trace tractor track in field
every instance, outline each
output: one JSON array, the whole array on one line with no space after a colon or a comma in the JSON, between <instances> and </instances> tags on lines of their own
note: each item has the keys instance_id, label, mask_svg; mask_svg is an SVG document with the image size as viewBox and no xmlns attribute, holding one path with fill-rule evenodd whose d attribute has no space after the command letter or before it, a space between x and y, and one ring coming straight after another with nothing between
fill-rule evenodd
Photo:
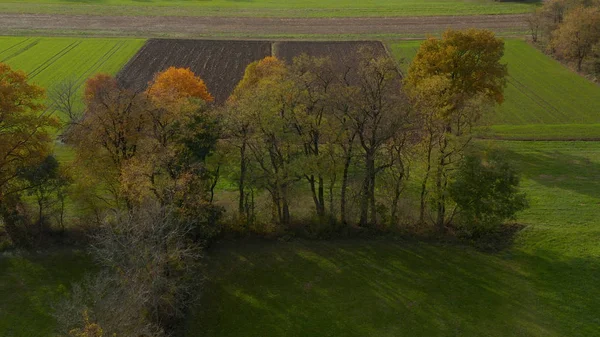
<instances>
[{"instance_id":1,"label":"tractor track in field","mask_svg":"<svg viewBox=\"0 0 600 337\"><path fill-rule=\"evenodd\" d=\"M14 14L0 13L0 33L13 34L32 32L42 32L60 34L67 34L71 32L84 32L102 35L151 37L156 36L167 36L188 37L212 35L216 36L247 37L259 36L328 35L335 36L346 35L389 35L422 36L439 33L448 28L460 29L469 28L485 28L500 32L523 32L527 30L526 14L457 16L340 18L282 18L236 17L122 16L39 14Z\"/></svg>"}]
</instances>

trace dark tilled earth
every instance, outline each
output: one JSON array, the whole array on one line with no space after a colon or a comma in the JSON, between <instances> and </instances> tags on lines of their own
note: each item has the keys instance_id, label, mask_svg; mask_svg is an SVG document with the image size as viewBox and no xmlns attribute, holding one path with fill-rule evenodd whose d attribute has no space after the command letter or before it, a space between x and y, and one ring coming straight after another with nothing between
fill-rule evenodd
<instances>
[{"instance_id":1,"label":"dark tilled earth","mask_svg":"<svg viewBox=\"0 0 600 337\"><path fill-rule=\"evenodd\" d=\"M294 57L304 54L320 57L329 57L340 67L339 71L347 70L341 68L355 69L359 61L359 53L362 48L368 48L376 55L384 55L386 51L382 43L377 41L357 41L307 42L301 41L283 42L227 40L151 39L140 50L124 67L116 77L123 86L138 91L144 90L155 74L166 69L171 66L189 68L204 80L216 103L223 103L229 96L237 84L242 78L247 65L254 61L273 55L291 63ZM352 77L352 71L347 75Z\"/></svg>"}]
</instances>

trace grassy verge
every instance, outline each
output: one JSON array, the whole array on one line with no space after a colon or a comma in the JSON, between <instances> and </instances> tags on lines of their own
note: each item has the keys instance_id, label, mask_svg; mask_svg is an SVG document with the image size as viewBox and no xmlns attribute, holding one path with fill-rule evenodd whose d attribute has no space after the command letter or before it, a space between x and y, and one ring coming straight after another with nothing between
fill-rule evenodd
<instances>
[{"instance_id":1,"label":"grassy verge","mask_svg":"<svg viewBox=\"0 0 600 337\"><path fill-rule=\"evenodd\" d=\"M268 0L246 1L210 0L210 1L153 0L141 2L133 0L93 0L83 1L61 0L0 0L0 12L9 13L75 14L79 15L92 14L96 15L193 16L238 16L261 17L354 17L460 15L525 13L530 11L533 5L540 2L536 0L520 2L498 2L490 0L476 0L472 1L456 0L380 0L368 1L346 0L296 0L278 1Z\"/></svg>"}]
</instances>

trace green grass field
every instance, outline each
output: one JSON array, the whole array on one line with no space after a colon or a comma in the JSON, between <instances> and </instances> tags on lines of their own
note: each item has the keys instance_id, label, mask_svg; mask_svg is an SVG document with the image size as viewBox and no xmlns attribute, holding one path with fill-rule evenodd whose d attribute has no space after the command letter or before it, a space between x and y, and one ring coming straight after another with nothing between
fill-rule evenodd
<instances>
[{"instance_id":1,"label":"green grass field","mask_svg":"<svg viewBox=\"0 0 600 337\"><path fill-rule=\"evenodd\" d=\"M497 2L490 0L363 0L288 0L284 1L268 0L242 1L216 0L113 0L0 0L0 12L11 13L93 14L102 15L215 16L310 17L414 16L443 15L504 14L529 12L532 5L541 2L537 0L518 2Z\"/></svg>"},{"instance_id":2,"label":"green grass field","mask_svg":"<svg viewBox=\"0 0 600 337\"><path fill-rule=\"evenodd\" d=\"M6 63L14 69L22 70L28 73L30 81L46 88L50 88L57 83L65 79L75 79L80 86L91 75L98 73L116 74L120 69L141 47L145 41L141 39L104 39L29 37L0 37L0 62Z\"/></svg>"},{"instance_id":3,"label":"green grass field","mask_svg":"<svg viewBox=\"0 0 600 337\"><path fill-rule=\"evenodd\" d=\"M389 240L273 243L262 242L232 243L218 248L211 254L213 278L201 307L189 322L188 336L496 336L600 336L599 324L600 306L596 299L600 296L600 225L597 221L600 217L600 142L498 142L478 143L502 150L523 174L523 187L530 197L531 209L521 214L519 221L529 226L516 236L515 247L500 254L484 254L471 248Z\"/></svg>"},{"instance_id":4,"label":"green grass field","mask_svg":"<svg viewBox=\"0 0 600 337\"><path fill-rule=\"evenodd\" d=\"M580 76L521 40L508 39L506 43L504 62L508 64L509 72L508 84L505 90L505 101L496 112L484 121L492 127L486 132L491 138L495 136L510 139L600 139L600 86ZM420 43L419 41L391 43L390 49L397 58L409 61L415 55ZM403 63L404 71L407 67L407 63Z\"/></svg>"}]
</instances>

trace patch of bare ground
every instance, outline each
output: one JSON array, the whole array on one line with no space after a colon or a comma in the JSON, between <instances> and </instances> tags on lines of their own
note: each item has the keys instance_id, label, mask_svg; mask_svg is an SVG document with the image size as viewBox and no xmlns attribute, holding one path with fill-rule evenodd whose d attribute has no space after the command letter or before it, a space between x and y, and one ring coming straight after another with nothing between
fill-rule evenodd
<instances>
[{"instance_id":1,"label":"patch of bare ground","mask_svg":"<svg viewBox=\"0 0 600 337\"><path fill-rule=\"evenodd\" d=\"M16 33L24 31L44 31L50 33L54 31L74 31L88 33L100 32L111 35L144 36L174 35L188 37L213 35L237 35L250 36L318 34L323 35L384 35L388 34L424 36L441 32L448 28L460 29L469 28L485 28L499 32L514 31L523 31L527 30L526 14L500 15L452 16L370 18L270 18L248 17L171 17L149 16L107 16L85 15L27 14L10 14L0 13L0 33Z\"/></svg>"}]
</instances>

